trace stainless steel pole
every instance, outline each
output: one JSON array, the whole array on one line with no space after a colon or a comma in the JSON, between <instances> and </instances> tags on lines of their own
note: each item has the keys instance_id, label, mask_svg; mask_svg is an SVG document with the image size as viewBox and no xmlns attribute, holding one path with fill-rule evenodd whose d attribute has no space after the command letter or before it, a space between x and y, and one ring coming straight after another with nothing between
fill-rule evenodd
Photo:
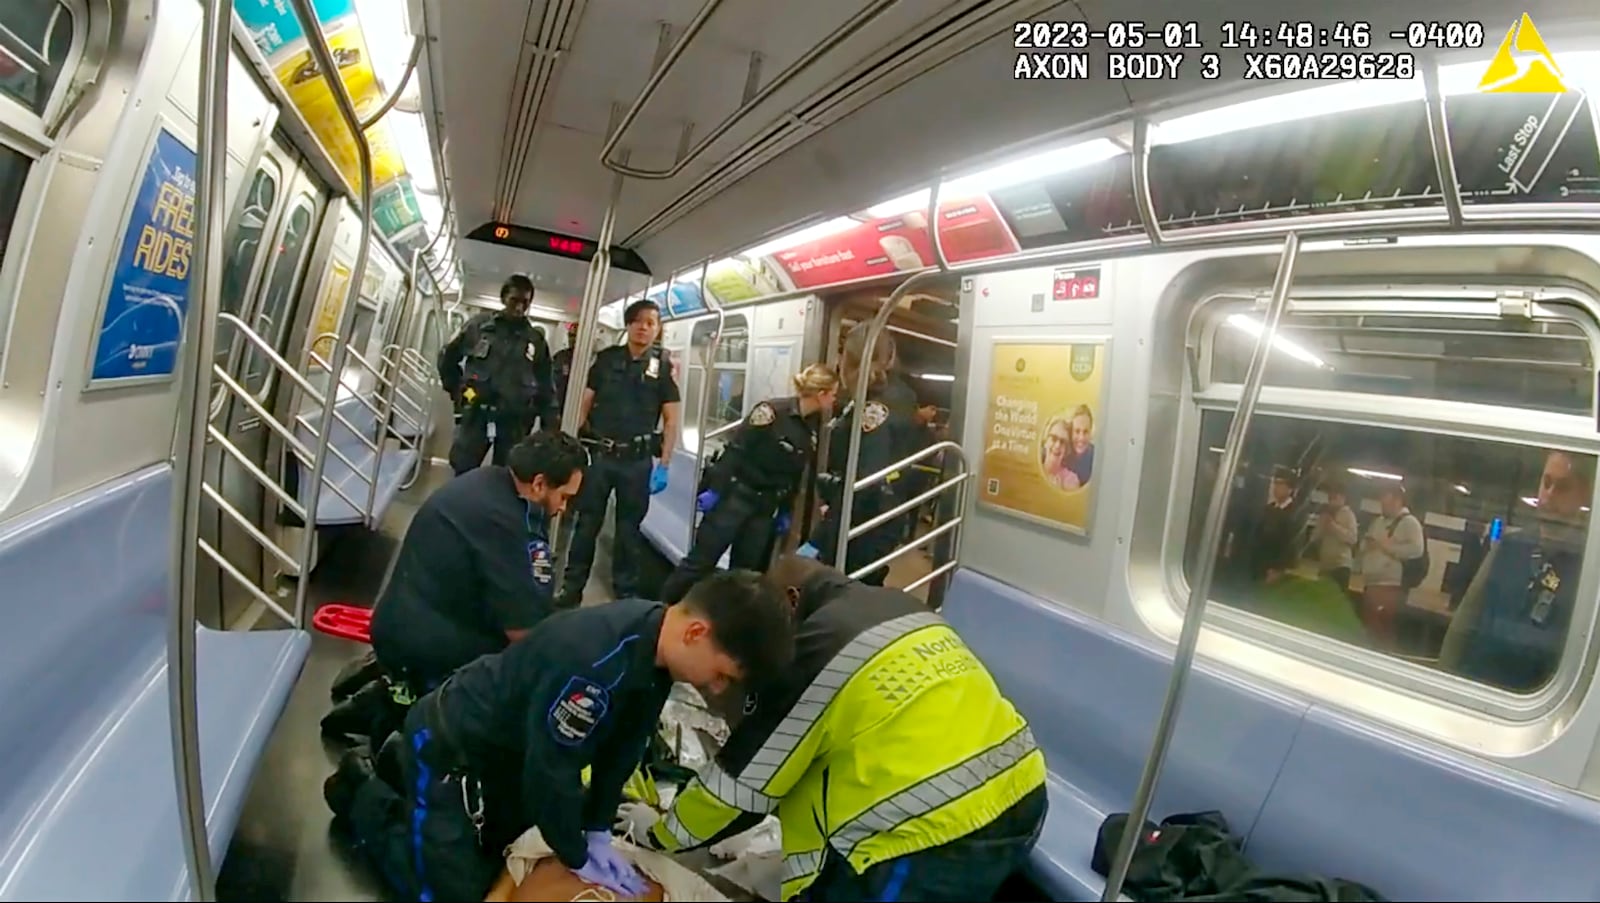
<instances>
[{"instance_id":1,"label":"stainless steel pole","mask_svg":"<svg viewBox=\"0 0 1600 903\"><path fill-rule=\"evenodd\" d=\"M167 674L173 762L191 900L207 902L216 900L215 879L207 831L199 744L196 675L196 600L201 488L209 411L209 380L214 351L216 315L219 308L226 194L228 88L232 8L225 0L206 0L203 5L194 208L198 245L194 250L184 329L188 336L181 346L181 387L173 455L175 547L173 551L176 597L170 610L167 643Z\"/></svg>"},{"instance_id":2,"label":"stainless steel pole","mask_svg":"<svg viewBox=\"0 0 1600 903\"><path fill-rule=\"evenodd\" d=\"M296 582L295 620L298 628L305 628L305 611L317 531L316 518L334 422L334 413L348 348L348 334L353 323L371 247L373 224L371 200L373 171L370 144L327 41L312 0L292 0L313 58L353 136L358 153L360 173L359 200L362 223L357 253L339 322L336 339L329 364L330 380L325 392L309 481L307 511L298 557L302 570Z\"/></svg>"},{"instance_id":3,"label":"stainless steel pole","mask_svg":"<svg viewBox=\"0 0 1600 903\"><path fill-rule=\"evenodd\" d=\"M1192 665L1214 572L1220 536L1236 472L1260 390L1266 366L1287 299L1300 246L1299 234L1291 232L1286 236L1263 327L1253 352L1239 404L1232 420L1201 533L1198 563L1175 654L1167 695L1157 723L1155 736L1101 898L1102 903L1118 900L1151 804L1175 730L1186 684Z\"/></svg>"}]
</instances>

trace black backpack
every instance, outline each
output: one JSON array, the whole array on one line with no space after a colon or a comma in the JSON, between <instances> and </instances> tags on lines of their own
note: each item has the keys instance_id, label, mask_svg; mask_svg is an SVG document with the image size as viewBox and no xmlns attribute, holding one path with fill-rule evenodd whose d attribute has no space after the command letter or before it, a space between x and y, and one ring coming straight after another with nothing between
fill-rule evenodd
<instances>
[{"instance_id":1,"label":"black backpack","mask_svg":"<svg viewBox=\"0 0 1600 903\"><path fill-rule=\"evenodd\" d=\"M1422 554L1414 558L1402 560L1402 588L1408 591L1420 585L1430 570L1430 559L1427 549L1425 529L1423 535L1423 549ZM1388 524L1387 531L1388 536L1392 538L1396 527L1400 520L1405 517L1415 518L1414 514L1406 513L1395 519Z\"/></svg>"}]
</instances>

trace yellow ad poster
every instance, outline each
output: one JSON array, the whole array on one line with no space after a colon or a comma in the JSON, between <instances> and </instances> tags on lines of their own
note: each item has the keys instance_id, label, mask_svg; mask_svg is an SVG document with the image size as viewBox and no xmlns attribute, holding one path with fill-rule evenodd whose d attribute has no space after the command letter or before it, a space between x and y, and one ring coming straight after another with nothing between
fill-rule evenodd
<instances>
[{"instance_id":1,"label":"yellow ad poster","mask_svg":"<svg viewBox=\"0 0 1600 903\"><path fill-rule=\"evenodd\" d=\"M359 158L354 136L342 116L326 80L321 75L307 47L276 64L275 73L291 99L340 171L354 188L360 189ZM340 21L328 24L327 40L342 78L360 114L366 116L386 98L374 73L364 38L353 16ZM367 130L372 152L374 190L391 182L404 172L404 162L393 142L388 126L382 122Z\"/></svg>"},{"instance_id":2,"label":"yellow ad poster","mask_svg":"<svg viewBox=\"0 0 1600 903\"><path fill-rule=\"evenodd\" d=\"M1095 442L1101 415L1103 381L1110 341L1105 338L1078 338L1048 342L998 342L994 344L978 496L979 502L1058 529L1088 535L1095 491Z\"/></svg>"},{"instance_id":3,"label":"yellow ad poster","mask_svg":"<svg viewBox=\"0 0 1600 903\"><path fill-rule=\"evenodd\" d=\"M337 333L340 318L346 299L351 277L351 267L343 261L336 259L332 264L325 290L320 300L313 326L313 351L328 361L332 360L333 343L331 338L316 338L328 333Z\"/></svg>"}]
</instances>

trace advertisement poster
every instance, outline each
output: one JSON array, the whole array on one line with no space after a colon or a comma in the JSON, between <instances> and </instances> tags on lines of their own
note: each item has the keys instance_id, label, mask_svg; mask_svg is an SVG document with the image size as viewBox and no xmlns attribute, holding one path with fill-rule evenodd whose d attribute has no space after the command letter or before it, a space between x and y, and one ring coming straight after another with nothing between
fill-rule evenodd
<instances>
[{"instance_id":1,"label":"advertisement poster","mask_svg":"<svg viewBox=\"0 0 1600 903\"><path fill-rule=\"evenodd\" d=\"M917 270L934 264L936 256L929 238L925 212L915 211L898 216L866 220L854 228L775 253L772 257L798 289L814 288L848 281ZM941 203L938 228L947 261L962 262L1015 253L1020 247L987 195Z\"/></svg>"},{"instance_id":2,"label":"advertisement poster","mask_svg":"<svg viewBox=\"0 0 1600 903\"><path fill-rule=\"evenodd\" d=\"M194 244L195 152L163 127L152 149L132 207L111 278L94 349L90 382L172 376L183 331Z\"/></svg>"},{"instance_id":3,"label":"advertisement poster","mask_svg":"<svg viewBox=\"0 0 1600 903\"><path fill-rule=\"evenodd\" d=\"M1096 481L1095 462L1109 340L1100 336L1041 342L998 341L994 344L978 495L979 502L1035 522L1080 535L1089 535Z\"/></svg>"},{"instance_id":4,"label":"advertisement poster","mask_svg":"<svg viewBox=\"0 0 1600 903\"><path fill-rule=\"evenodd\" d=\"M303 28L288 0L233 0L235 10L292 101L350 186L359 188L359 162L354 135L344 121L328 85L313 61ZM377 79L352 0L315 0L314 6L345 85L359 114L366 117L385 99L385 89ZM366 131L372 149L374 206L379 208L378 196L406 171L388 126L382 122ZM387 237L421 220L421 211L407 187L401 186L397 195L388 199L390 205L406 208L406 216L392 209L379 222ZM386 227L397 226L392 233Z\"/></svg>"},{"instance_id":5,"label":"advertisement poster","mask_svg":"<svg viewBox=\"0 0 1600 903\"><path fill-rule=\"evenodd\" d=\"M340 318L346 300L351 277L350 265L342 260L334 259L324 293L319 302L312 332L314 338L337 332ZM312 348L313 352L322 356L324 360L332 361L333 339L324 337L316 340Z\"/></svg>"}]
</instances>

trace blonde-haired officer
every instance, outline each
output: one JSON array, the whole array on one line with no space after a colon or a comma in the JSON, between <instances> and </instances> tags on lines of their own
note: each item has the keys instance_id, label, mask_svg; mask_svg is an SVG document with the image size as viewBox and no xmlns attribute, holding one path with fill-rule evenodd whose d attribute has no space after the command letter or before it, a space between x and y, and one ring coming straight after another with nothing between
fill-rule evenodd
<instances>
[{"instance_id":1,"label":"blonde-haired officer","mask_svg":"<svg viewBox=\"0 0 1600 903\"><path fill-rule=\"evenodd\" d=\"M795 395L760 402L750 412L714 461L707 467L698 490L696 510L704 514L687 554L663 585L661 600L670 605L682 598L697 581L714 571L721 556L731 548L730 566L735 569L765 570L775 537L787 529L789 505L815 452L817 434L823 418L831 416L839 388L839 377L832 367L820 363L810 365L794 377Z\"/></svg>"}]
</instances>

